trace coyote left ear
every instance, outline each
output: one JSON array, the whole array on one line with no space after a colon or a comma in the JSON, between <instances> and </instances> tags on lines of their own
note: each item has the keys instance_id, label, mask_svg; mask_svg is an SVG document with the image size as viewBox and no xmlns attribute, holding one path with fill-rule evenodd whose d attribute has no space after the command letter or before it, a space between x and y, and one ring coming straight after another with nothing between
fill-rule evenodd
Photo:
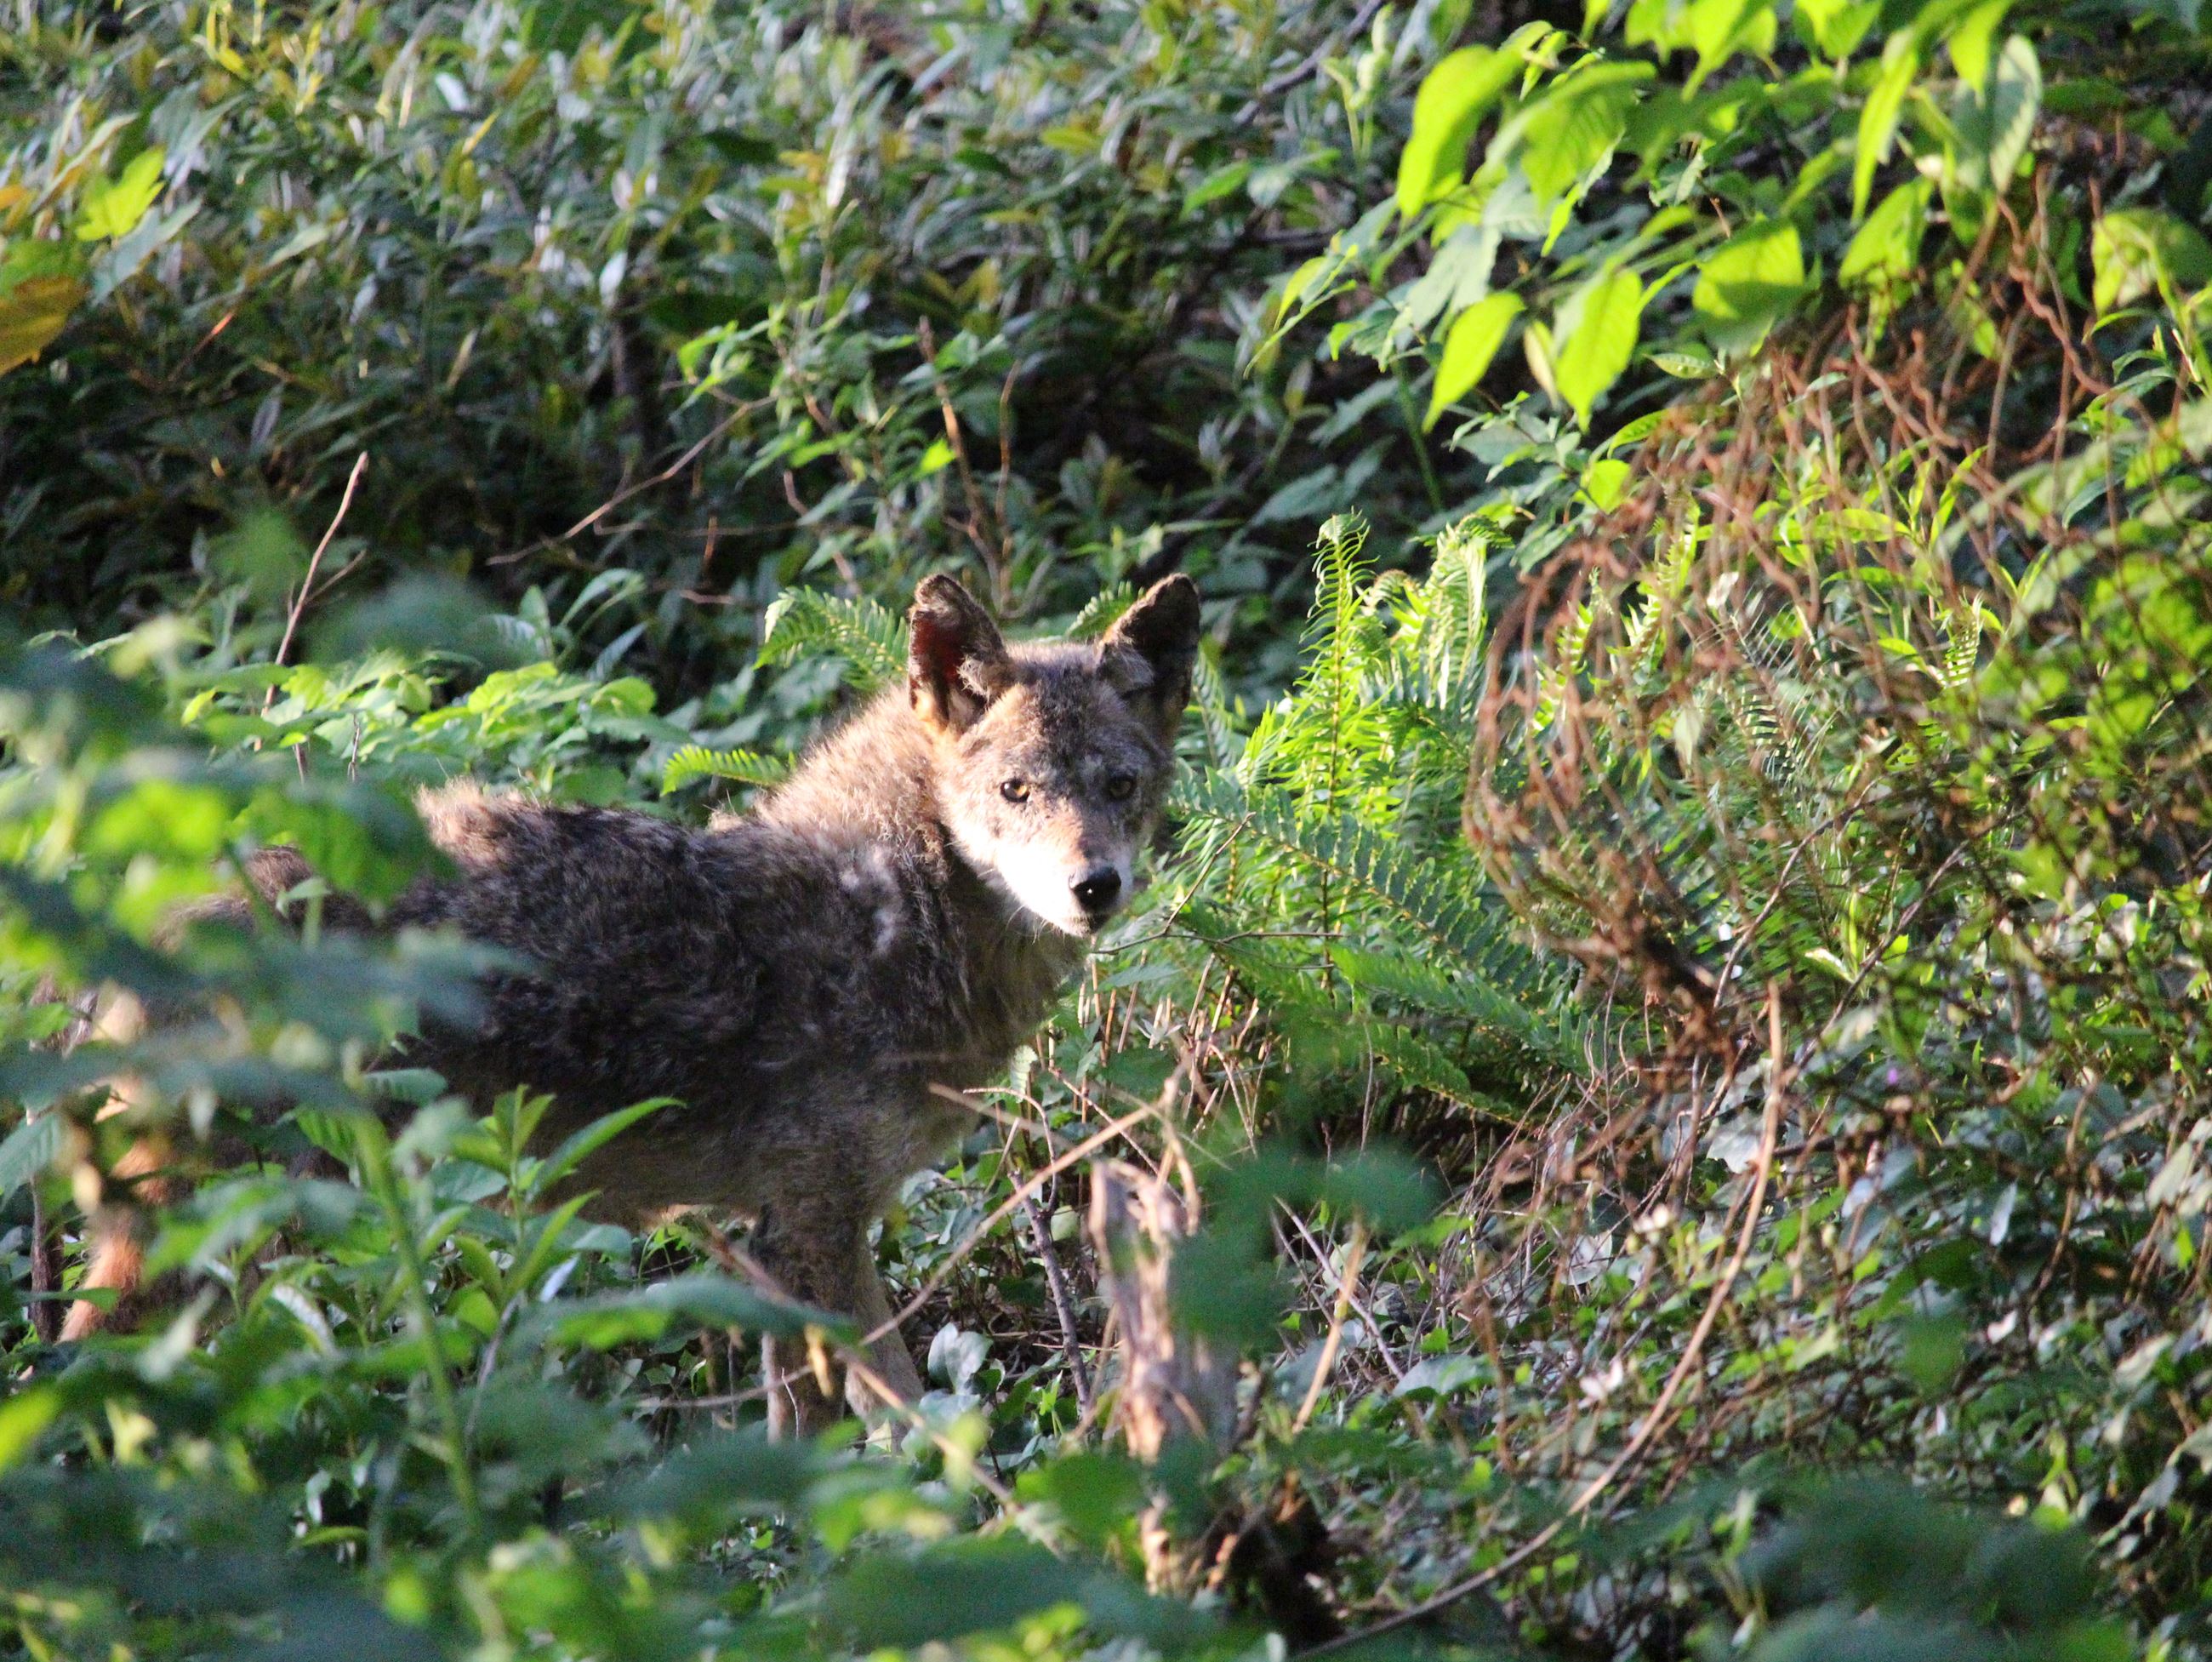
<instances>
[{"instance_id":1,"label":"coyote left ear","mask_svg":"<svg viewBox=\"0 0 2212 1662\"><path fill-rule=\"evenodd\" d=\"M939 573L921 581L909 613L908 691L914 707L925 723L957 732L970 725L1006 685L1012 665L997 626L974 597L955 579Z\"/></svg>"},{"instance_id":2,"label":"coyote left ear","mask_svg":"<svg viewBox=\"0 0 2212 1662\"><path fill-rule=\"evenodd\" d=\"M1140 710L1163 738L1171 741L1188 698L1200 628L1199 591L1190 577L1178 573L1155 583L1109 630L1102 643L1102 668L1129 702Z\"/></svg>"}]
</instances>

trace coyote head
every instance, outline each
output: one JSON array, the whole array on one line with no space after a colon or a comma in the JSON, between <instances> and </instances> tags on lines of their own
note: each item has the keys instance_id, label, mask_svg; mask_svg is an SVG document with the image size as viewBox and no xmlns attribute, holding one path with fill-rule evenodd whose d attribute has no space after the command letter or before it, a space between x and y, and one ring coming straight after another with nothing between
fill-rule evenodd
<instances>
[{"instance_id":1,"label":"coyote head","mask_svg":"<svg viewBox=\"0 0 2212 1662\"><path fill-rule=\"evenodd\" d=\"M1114 915L1132 890L1136 851L1151 832L1172 770L1172 742L1187 698L1200 628L1198 590L1187 576L1171 576L1152 587L1099 642L1007 644L979 603L953 579L937 575L920 584L910 615L908 695L934 746L938 811L959 851L995 888L1037 922L1076 936L1092 933Z\"/></svg>"}]
</instances>

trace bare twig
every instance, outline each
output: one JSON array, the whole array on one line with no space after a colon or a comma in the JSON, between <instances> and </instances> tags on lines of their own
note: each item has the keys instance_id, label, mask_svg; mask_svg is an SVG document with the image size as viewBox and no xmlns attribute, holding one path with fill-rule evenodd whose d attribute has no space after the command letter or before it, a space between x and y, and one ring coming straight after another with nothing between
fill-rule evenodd
<instances>
[{"instance_id":1,"label":"bare twig","mask_svg":"<svg viewBox=\"0 0 2212 1662\"><path fill-rule=\"evenodd\" d=\"M1083 1352L1073 1301L1065 1274L1052 1242L1049 1228L1040 1209L1026 1197L1021 1208L1042 1265L1061 1331L1064 1349L1080 1414L1088 1417L1092 1409L1093 1392Z\"/></svg>"},{"instance_id":2,"label":"bare twig","mask_svg":"<svg viewBox=\"0 0 2212 1662\"><path fill-rule=\"evenodd\" d=\"M313 551L297 592L289 606L286 623L273 662L279 667L284 663L299 624L314 589L314 580L321 561L349 509L359 482L369 460L369 453L364 451L358 455L346 482L338 507ZM274 700L275 688L270 688L264 703L264 710Z\"/></svg>"}]
</instances>

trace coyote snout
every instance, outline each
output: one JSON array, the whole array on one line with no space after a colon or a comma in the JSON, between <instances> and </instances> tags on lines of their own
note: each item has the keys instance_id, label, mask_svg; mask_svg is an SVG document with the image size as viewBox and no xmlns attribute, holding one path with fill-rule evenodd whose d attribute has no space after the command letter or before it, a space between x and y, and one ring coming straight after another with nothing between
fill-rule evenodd
<instances>
[{"instance_id":1,"label":"coyote snout","mask_svg":"<svg viewBox=\"0 0 2212 1662\"><path fill-rule=\"evenodd\" d=\"M958 850L1031 926L1081 937L1097 931L1117 912L1133 888L1136 853L1155 824L1172 769L1171 741L1187 694L1190 649L1198 628L1197 592L1185 581L1163 586L1098 648L1066 644L1009 649L980 606L954 583L940 578L923 584L914 611L913 693L939 749L938 772L945 823Z\"/></svg>"}]
</instances>

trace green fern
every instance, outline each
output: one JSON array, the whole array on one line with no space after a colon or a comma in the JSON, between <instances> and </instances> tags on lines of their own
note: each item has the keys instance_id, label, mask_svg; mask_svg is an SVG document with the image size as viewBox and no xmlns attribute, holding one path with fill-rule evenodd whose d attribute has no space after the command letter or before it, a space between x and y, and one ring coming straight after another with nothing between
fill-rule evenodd
<instances>
[{"instance_id":1,"label":"green fern","mask_svg":"<svg viewBox=\"0 0 2212 1662\"><path fill-rule=\"evenodd\" d=\"M776 786L790 775L789 762L744 749L712 749L695 745L684 746L670 757L665 766L660 788L665 797L702 778L723 778L761 787Z\"/></svg>"},{"instance_id":2,"label":"green fern","mask_svg":"<svg viewBox=\"0 0 2212 1662\"><path fill-rule=\"evenodd\" d=\"M1070 638L1086 639L1102 636L1133 604L1135 591L1127 583L1116 583L1099 592L1083 606L1065 631Z\"/></svg>"},{"instance_id":3,"label":"green fern","mask_svg":"<svg viewBox=\"0 0 2212 1662\"><path fill-rule=\"evenodd\" d=\"M847 681L858 691L871 692L904 674L906 649L903 627L896 615L870 599L849 600L800 587L783 590L766 612L760 658L764 664L785 664L817 652L835 656L847 665Z\"/></svg>"},{"instance_id":4,"label":"green fern","mask_svg":"<svg viewBox=\"0 0 2212 1662\"><path fill-rule=\"evenodd\" d=\"M1444 868L1389 838L1373 826L1343 815L1302 816L1282 794L1266 788L1242 789L1232 779L1188 782L1176 793L1176 805L1182 813L1231 827L1239 843L1263 844L1372 898L1395 920L1506 987L1531 989L1541 979L1533 957L1500 916L1489 915L1441 874Z\"/></svg>"}]
</instances>

